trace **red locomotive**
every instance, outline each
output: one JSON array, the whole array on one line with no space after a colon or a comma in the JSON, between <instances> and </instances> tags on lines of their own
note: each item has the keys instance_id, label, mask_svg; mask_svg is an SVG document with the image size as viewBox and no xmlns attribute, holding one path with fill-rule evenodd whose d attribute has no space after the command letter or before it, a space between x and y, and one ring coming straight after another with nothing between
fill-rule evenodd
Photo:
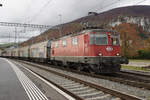
<instances>
[{"instance_id":1,"label":"red locomotive","mask_svg":"<svg viewBox=\"0 0 150 100\"><path fill-rule=\"evenodd\" d=\"M58 39L41 42L40 43L30 44L24 47L15 48L11 48L6 50L6 54L8 57L26 60L30 61L39 62L49 63L57 65L63 65L71 67L69 68L74 68L80 70L85 70L90 72L103 73L113 73L119 71L120 71L120 65L124 63L128 63L127 59L120 56L120 48L119 35L115 32L111 30L101 29L87 29L78 33L67 35Z\"/></svg>"},{"instance_id":2,"label":"red locomotive","mask_svg":"<svg viewBox=\"0 0 150 100\"><path fill-rule=\"evenodd\" d=\"M119 35L115 32L111 30L99 29L88 29L90 30L85 30L76 34L71 34L55 40L54 39L51 43L51 48L50 53L51 51L50 61L55 64L65 65L69 65L69 67L71 67L75 68L79 70L86 70L91 72L102 73L113 73L119 71L120 71L120 65L124 63L128 64L128 60L127 59L120 56L120 44L119 39L120 41Z\"/></svg>"}]
</instances>

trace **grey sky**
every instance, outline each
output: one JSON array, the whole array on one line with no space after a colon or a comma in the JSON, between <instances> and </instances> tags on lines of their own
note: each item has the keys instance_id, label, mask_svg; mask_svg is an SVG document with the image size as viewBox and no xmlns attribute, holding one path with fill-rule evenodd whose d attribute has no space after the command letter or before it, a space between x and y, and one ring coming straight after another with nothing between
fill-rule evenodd
<instances>
[{"instance_id":1,"label":"grey sky","mask_svg":"<svg viewBox=\"0 0 150 100\"><path fill-rule=\"evenodd\" d=\"M0 0L0 4L1 2L3 5L3 7L0 7L0 22L8 22L27 23L39 24L50 25L55 25L60 24L60 18L59 14L63 15L62 16L62 23L65 23L76 19L87 15L89 11L101 12L104 11L114 8L124 6L135 5L137 2L144 1L138 5L150 5L150 0L145 0L147 1L141 0ZM2 31L0 32L0 36L5 33L6 36L9 32L10 33L13 35L14 35L13 31L15 30L13 28L1 27L0 28ZM3 41L8 41L8 39L4 39L6 40L0 38L0 42ZM36 32L33 33L36 34ZM21 30L23 29L18 29Z\"/></svg>"}]
</instances>

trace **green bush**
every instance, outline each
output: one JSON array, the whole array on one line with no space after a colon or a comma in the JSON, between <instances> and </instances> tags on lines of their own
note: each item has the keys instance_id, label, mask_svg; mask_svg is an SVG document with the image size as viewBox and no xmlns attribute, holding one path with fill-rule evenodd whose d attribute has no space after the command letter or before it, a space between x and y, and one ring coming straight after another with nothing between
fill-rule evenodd
<instances>
[{"instance_id":1,"label":"green bush","mask_svg":"<svg viewBox=\"0 0 150 100\"><path fill-rule=\"evenodd\" d=\"M138 53L138 58L143 59L150 59L150 51L146 50L139 50Z\"/></svg>"}]
</instances>

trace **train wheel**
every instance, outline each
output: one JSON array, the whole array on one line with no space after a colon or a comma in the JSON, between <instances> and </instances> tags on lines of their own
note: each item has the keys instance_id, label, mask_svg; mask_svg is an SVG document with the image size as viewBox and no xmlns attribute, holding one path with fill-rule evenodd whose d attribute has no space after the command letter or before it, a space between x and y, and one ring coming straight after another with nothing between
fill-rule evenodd
<instances>
[{"instance_id":1,"label":"train wheel","mask_svg":"<svg viewBox=\"0 0 150 100\"><path fill-rule=\"evenodd\" d=\"M77 67L77 71L82 71L82 69L79 65L79 67Z\"/></svg>"},{"instance_id":2,"label":"train wheel","mask_svg":"<svg viewBox=\"0 0 150 100\"><path fill-rule=\"evenodd\" d=\"M88 69L89 73L93 74L97 73L94 71L94 68L97 66L90 64Z\"/></svg>"},{"instance_id":3,"label":"train wheel","mask_svg":"<svg viewBox=\"0 0 150 100\"><path fill-rule=\"evenodd\" d=\"M80 64L78 64L77 69L77 71L83 71L83 66Z\"/></svg>"},{"instance_id":4,"label":"train wheel","mask_svg":"<svg viewBox=\"0 0 150 100\"><path fill-rule=\"evenodd\" d=\"M55 61L52 63L56 66L58 66L58 63Z\"/></svg>"}]
</instances>

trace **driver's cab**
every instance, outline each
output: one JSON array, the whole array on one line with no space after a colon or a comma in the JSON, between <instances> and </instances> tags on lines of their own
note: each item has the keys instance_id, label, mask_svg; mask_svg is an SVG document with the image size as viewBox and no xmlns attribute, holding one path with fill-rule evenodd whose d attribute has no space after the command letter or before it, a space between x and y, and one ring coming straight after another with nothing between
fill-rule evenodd
<instances>
[{"instance_id":1,"label":"driver's cab","mask_svg":"<svg viewBox=\"0 0 150 100\"><path fill-rule=\"evenodd\" d=\"M108 30L110 31L104 30L93 30L93 31L89 33L89 37L90 55L93 56L97 56L101 53L102 56L120 56L120 38L118 34L116 32L112 31Z\"/></svg>"}]
</instances>

